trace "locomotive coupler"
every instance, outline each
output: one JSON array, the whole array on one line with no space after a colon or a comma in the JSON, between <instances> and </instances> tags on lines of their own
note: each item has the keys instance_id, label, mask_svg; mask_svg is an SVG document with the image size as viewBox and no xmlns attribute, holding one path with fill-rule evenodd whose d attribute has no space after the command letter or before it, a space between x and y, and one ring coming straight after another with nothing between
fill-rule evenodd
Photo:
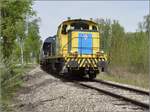
<instances>
[{"instance_id":1,"label":"locomotive coupler","mask_svg":"<svg viewBox=\"0 0 150 112\"><path fill-rule=\"evenodd\" d=\"M84 73L87 74L89 73L89 68L87 66L84 70Z\"/></svg>"}]
</instances>

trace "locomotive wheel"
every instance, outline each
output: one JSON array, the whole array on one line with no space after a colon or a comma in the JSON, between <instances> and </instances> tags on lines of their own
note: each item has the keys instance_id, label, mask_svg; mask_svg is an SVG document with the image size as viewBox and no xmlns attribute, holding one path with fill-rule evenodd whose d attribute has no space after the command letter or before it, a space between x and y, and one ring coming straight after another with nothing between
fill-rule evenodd
<instances>
[{"instance_id":1,"label":"locomotive wheel","mask_svg":"<svg viewBox=\"0 0 150 112\"><path fill-rule=\"evenodd\" d=\"M105 68L103 66L101 70L103 73L105 70Z\"/></svg>"},{"instance_id":2,"label":"locomotive wheel","mask_svg":"<svg viewBox=\"0 0 150 112\"><path fill-rule=\"evenodd\" d=\"M89 79L91 79L91 80L95 78L96 78L96 74L95 73L93 74L89 74Z\"/></svg>"}]
</instances>

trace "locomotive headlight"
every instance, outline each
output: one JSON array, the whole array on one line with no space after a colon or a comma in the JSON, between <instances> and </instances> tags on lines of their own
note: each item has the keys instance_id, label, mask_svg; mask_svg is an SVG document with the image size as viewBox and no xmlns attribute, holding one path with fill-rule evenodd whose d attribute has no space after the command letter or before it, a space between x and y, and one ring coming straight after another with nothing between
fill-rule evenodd
<instances>
[{"instance_id":1,"label":"locomotive headlight","mask_svg":"<svg viewBox=\"0 0 150 112\"><path fill-rule=\"evenodd\" d=\"M71 50L70 55L74 57L78 57L78 52L76 51L72 51Z\"/></svg>"},{"instance_id":2,"label":"locomotive headlight","mask_svg":"<svg viewBox=\"0 0 150 112\"><path fill-rule=\"evenodd\" d=\"M100 52L101 57L102 56L104 56L104 51L102 49Z\"/></svg>"},{"instance_id":3,"label":"locomotive headlight","mask_svg":"<svg viewBox=\"0 0 150 112\"><path fill-rule=\"evenodd\" d=\"M74 52L73 53L73 57L78 57L78 52L76 51Z\"/></svg>"},{"instance_id":4,"label":"locomotive headlight","mask_svg":"<svg viewBox=\"0 0 150 112\"><path fill-rule=\"evenodd\" d=\"M69 53L71 57L72 55L73 57L73 52L72 51Z\"/></svg>"},{"instance_id":5,"label":"locomotive headlight","mask_svg":"<svg viewBox=\"0 0 150 112\"><path fill-rule=\"evenodd\" d=\"M99 57L100 56L100 52L96 52L96 57Z\"/></svg>"},{"instance_id":6,"label":"locomotive headlight","mask_svg":"<svg viewBox=\"0 0 150 112\"><path fill-rule=\"evenodd\" d=\"M102 56L104 55L104 51L102 51L98 52L100 51L96 52L96 55L97 57Z\"/></svg>"},{"instance_id":7,"label":"locomotive headlight","mask_svg":"<svg viewBox=\"0 0 150 112\"><path fill-rule=\"evenodd\" d=\"M104 54L104 51L102 50L99 52L102 54Z\"/></svg>"}]
</instances>

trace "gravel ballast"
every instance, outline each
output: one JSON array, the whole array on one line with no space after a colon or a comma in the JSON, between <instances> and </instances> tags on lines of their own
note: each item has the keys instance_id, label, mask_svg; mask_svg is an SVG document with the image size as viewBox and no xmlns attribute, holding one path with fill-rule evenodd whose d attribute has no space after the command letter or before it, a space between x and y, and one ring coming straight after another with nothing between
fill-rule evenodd
<instances>
[{"instance_id":1,"label":"gravel ballast","mask_svg":"<svg viewBox=\"0 0 150 112\"><path fill-rule=\"evenodd\" d=\"M23 87L19 90L14 98L14 108L15 112L144 112L148 111L140 107L129 103L98 92L94 90L86 88L80 87L82 86L77 85L70 81L65 81L55 77L52 75L47 73L40 69L40 67L37 67L37 68L28 73L24 78L25 82L23 85Z\"/></svg>"}]
</instances>

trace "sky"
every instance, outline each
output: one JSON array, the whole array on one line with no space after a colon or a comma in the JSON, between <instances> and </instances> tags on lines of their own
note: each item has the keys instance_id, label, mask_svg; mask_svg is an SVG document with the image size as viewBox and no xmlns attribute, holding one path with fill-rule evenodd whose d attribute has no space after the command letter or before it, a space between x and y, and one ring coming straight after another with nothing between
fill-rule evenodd
<instances>
[{"instance_id":1,"label":"sky","mask_svg":"<svg viewBox=\"0 0 150 112\"><path fill-rule=\"evenodd\" d=\"M46 39L47 37L55 35L57 31L57 28L62 21L67 20L67 17L71 17L73 19L79 19L79 18L83 19L87 19L94 18L92 19L99 18L104 18L104 19L108 18L112 20L119 20L119 22L124 28L126 32L135 32L138 27L138 23L143 21L143 16L149 14L149 1L34 1L33 10L35 10L37 14L37 17L40 17L41 21L39 24L40 30L40 35L42 38L42 40Z\"/></svg>"}]
</instances>

